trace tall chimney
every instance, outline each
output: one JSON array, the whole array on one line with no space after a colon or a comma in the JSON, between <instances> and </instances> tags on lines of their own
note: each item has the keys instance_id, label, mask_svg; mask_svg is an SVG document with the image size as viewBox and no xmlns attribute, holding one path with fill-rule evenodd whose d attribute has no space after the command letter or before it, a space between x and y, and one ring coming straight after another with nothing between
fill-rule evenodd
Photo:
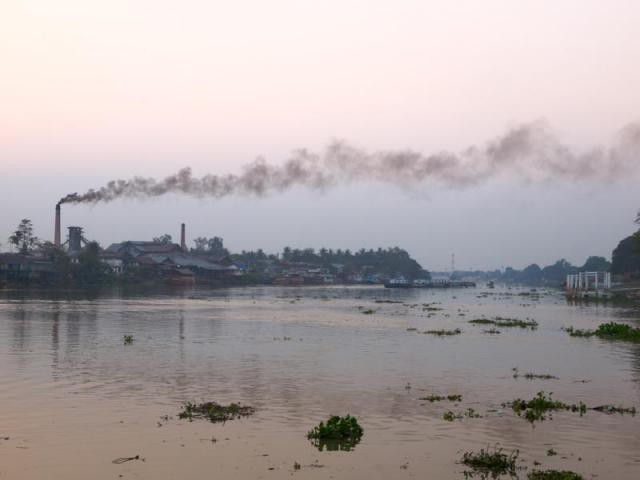
<instances>
[{"instance_id":1,"label":"tall chimney","mask_svg":"<svg viewBox=\"0 0 640 480\"><path fill-rule=\"evenodd\" d=\"M56 204L55 211L55 215L54 238L54 245L59 248L61 245L61 209L60 204Z\"/></svg>"},{"instance_id":2,"label":"tall chimney","mask_svg":"<svg viewBox=\"0 0 640 480\"><path fill-rule=\"evenodd\" d=\"M185 223L182 223L181 226L181 249L186 252L187 251L186 238L186 230Z\"/></svg>"}]
</instances>

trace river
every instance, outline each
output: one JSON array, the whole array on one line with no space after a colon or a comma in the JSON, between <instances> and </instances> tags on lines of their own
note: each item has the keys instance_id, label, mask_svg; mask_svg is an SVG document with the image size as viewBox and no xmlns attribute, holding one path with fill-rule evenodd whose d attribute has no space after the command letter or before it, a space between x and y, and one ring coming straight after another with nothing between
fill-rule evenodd
<instances>
[{"instance_id":1,"label":"river","mask_svg":"<svg viewBox=\"0 0 640 480\"><path fill-rule=\"evenodd\" d=\"M640 344L570 337L562 327L593 328L609 320L640 325L640 313L629 307L568 304L560 292L522 288L439 290L333 286L329 287L266 287L86 293L35 291L0 291L0 479L107 479L302 478L367 479L414 478L461 479L468 468L458 462L465 451L498 446L509 452L517 448L520 479L533 468L571 469L589 478L638 479L640 468L640 417L589 411L584 415L562 411L533 425L502 404L517 398L530 399L541 390L566 403L609 404L640 407ZM351 451L319 451L306 438L307 431L330 415L354 414L364 429L362 441ZM186 401L240 402L257 408L253 416L220 424L176 418ZM492 326L471 324L469 320L496 316L537 321L538 329L497 327L499 334L486 333ZM480 417L444 421L444 412L464 413L471 407ZM463 396L460 402L420 400L432 394ZM461 329L458 335L436 336L423 331ZM528 380L524 373L547 374L558 378ZM113 460L137 455L141 458L117 464ZM133 343L124 345L123 336L133 335Z\"/></svg>"}]
</instances>

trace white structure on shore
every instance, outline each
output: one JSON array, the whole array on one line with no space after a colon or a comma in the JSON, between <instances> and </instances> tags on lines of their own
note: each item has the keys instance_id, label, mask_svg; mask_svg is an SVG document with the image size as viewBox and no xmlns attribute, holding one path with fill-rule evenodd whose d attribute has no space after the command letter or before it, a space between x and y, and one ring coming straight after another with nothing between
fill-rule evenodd
<instances>
[{"instance_id":1,"label":"white structure on shore","mask_svg":"<svg viewBox=\"0 0 640 480\"><path fill-rule=\"evenodd\" d=\"M607 296L608 292L611 288L611 272L580 272L576 274L567 275L566 282L566 291L568 296L576 298L582 298L590 296Z\"/></svg>"}]
</instances>

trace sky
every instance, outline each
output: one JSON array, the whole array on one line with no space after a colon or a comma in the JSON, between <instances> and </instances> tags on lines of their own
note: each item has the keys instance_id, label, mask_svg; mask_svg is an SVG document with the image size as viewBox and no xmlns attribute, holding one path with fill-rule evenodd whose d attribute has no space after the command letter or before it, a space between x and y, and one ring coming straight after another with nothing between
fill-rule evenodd
<instances>
[{"instance_id":1,"label":"sky","mask_svg":"<svg viewBox=\"0 0 640 480\"><path fill-rule=\"evenodd\" d=\"M427 154L485 145L514 126L543 119L562 141L578 152L609 146L621 128L640 119L640 36L637 32L639 1L433 1L277 0L265 1L135 0L0 0L0 247L23 217L32 219L39 237L52 240L54 203L64 195L102 186L111 179L139 176L162 178L190 165L195 175L238 173L259 155L277 165L298 148L320 151L336 138L370 151L409 149ZM640 204L637 169L617 179L563 180L529 182L504 174L466 189L452 189L428 180L416 185L389 185L382 182L351 182L320 193L299 188L265 197L233 196L222 199L195 199L173 194L154 199L118 200L107 204L63 206L63 226L82 225L86 237L104 244L127 239L144 240L167 232L178 240L180 222L186 222L189 241L198 236L222 236L231 251L261 248L272 253L285 247L375 248L396 245L407 249L426 269L447 270L454 252L457 268L483 269L551 263L561 257L580 265L588 255L609 256L619 240L636 230L633 221Z\"/></svg>"}]
</instances>

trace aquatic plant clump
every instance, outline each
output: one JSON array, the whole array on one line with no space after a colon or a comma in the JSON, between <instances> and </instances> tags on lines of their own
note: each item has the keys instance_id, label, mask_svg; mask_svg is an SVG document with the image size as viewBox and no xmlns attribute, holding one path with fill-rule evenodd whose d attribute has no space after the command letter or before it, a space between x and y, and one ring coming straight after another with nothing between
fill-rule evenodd
<instances>
[{"instance_id":1,"label":"aquatic plant clump","mask_svg":"<svg viewBox=\"0 0 640 480\"><path fill-rule=\"evenodd\" d=\"M490 328L492 329L484 330L483 329L483 333L493 335L502 333L500 331L494 328Z\"/></svg>"},{"instance_id":2,"label":"aquatic plant clump","mask_svg":"<svg viewBox=\"0 0 640 480\"><path fill-rule=\"evenodd\" d=\"M183 410L177 415L181 419L187 419L192 422L194 418L202 418L207 419L213 423L225 422L231 420L243 417L249 416L255 413L255 408L236 403L232 403L228 405L223 405L213 402L207 402L198 404L190 402L183 405Z\"/></svg>"},{"instance_id":3,"label":"aquatic plant clump","mask_svg":"<svg viewBox=\"0 0 640 480\"><path fill-rule=\"evenodd\" d=\"M123 341L124 345L129 345L133 343L134 342L134 338L133 335L124 335L123 337Z\"/></svg>"},{"instance_id":4,"label":"aquatic plant clump","mask_svg":"<svg viewBox=\"0 0 640 480\"><path fill-rule=\"evenodd\" d=\"M313 444L321 451L326 447L327 451L336 450L341 450L348 451L355 447L356 444L360 442L364 432L363 428L359 424L356 418L349 415L343 417L339 416L332 416L326 422L322 422L307 433L307 438L313 441Z\"/></svg>"},{"instance_id":5,"label":"aquatic plant clump","mask_svg":"<svg viewBox=\"0 0 640 480\"><path fill-rule=\"evenodd\" d=\"M430 395L426 397L422 397L418 400L430 401L429 402L441 401L445 399L452 402L461 401L462 399L462 395L456 394L450 394L446 396L438 395Z\"/></svg>"},{"instance_id":6,"label":"aquatic plant clump","mask_svg":"<svg viewBox=\"0 0 640 480\"><path fill-rule=\"evenodd\" d=\"M583 403L569 405L551 398L551 392L548 396L541 390L533 399L526 401L518 398L509 404L504 404L504 406L510 406L517 415L523 417L528 421L532 423L536 421L542 421L546 419L550 412L562 410L569 410L575 412L579 412L581 416L585 414L587 409L586 405Z\"/></svg>"},{"instance_id":7,"label":"aquatic plant clump","mask_svg":"<svg viewBox=\"0 0 640 480\"><path fill-rule=\"evenodd\" d=\"M609 322L598 326L597 330L585 330L569 327L565 329L569 334L570 336L579 337L588 337L595 336L602 339L617 340L640 342L640 328L629 326L631 325L617 323L613 322Z\"/></svg>"},{"instance_id":8,"label":"aquatic plant clump","mask_svg":"<svg viewBox=\"0 0 640 480\"><path fill-rule=\"evenodd\" d=\"M629 414L635 416L637 412L635 407L628 407L609 405L603 405L597 406L592 408L592 410L610 414L618 413L621 414Z\"/></svg>"},{"instance_id":9,"label":"aquatic plant clump","mask_svg":"<svg viewBox=\"0 0 640 480\"><path fill-rule=\"evenodd\" d=\"M465 412L456 413L452 411L448 411L443 414L443 419L447 421L451 422L458 419L462 419L466 417L469 418L481 418L482 416L472 408L468 408Z\"/></svg>"},{"instance_id":10,"label":"aquatic plant clump","mask_svg":"<svg viewBox=\"0 0 640 480\"><path fill-rule=\"evenodd\" d=\"M426 334L429 334L437 336L449 336L461 334L463 332L459 329L457 328L453 330L443 330L445 329L437 330L431 330L425 331L422 333Z\"/></svg>"},{"instance_id":11,"label":"aquatic plant clump","mask_svg":"<svg viewBox=\"0 0 640 480\"><path fill-rule=\"evenodd\" d=\"M583 480L584 477L574 472L570 471L547 470L543 471L538 470L534 470L529 472L527 476L527 480Z\"/></svg>"},{"instance_id":12,"label":"aquatic plant clump","mask_svg":"<svg viewBox=\"0 0 640 480\"><path fill-rule=\"evenodd\" d=\"M525 379L530 380L534 380L538 379L540 380L544 380L559 379L556 376L548 374L538 374L530 372L522 375ZM513 378L518 378L521 376L517 367L512 368L513 374Z\"/></svg>"},{"instance_id":13,"label":"aquatic plant clump","mask_svg":"<svg viewBox=\"0 0 640 480\"><path fill-rule=\"evenodd\" d=\"M558 379L558 377L553 375L547 374L543 374L525 373L524 376L525 379L530 380L538 379L545 380Z\"/></svg>"},{"instance_id":14,"label":"aquatic plant clump","mask_svg":"<svg viewBox=\"0 0 640 480\"><path fill-rule=\"evenodd\" d=\"M451 411L448 411L443 414L443 420L451 422L457 419L461 419L463 418L463 414L459 413L455 413Z\"/></svg>"},{"instance_id":15,"label":"aquatic plant clump","mask_svg":"<svg viewBox=\"0 0 640 480\"><path fill-rule=\"evenodd\" d=\"M509 454L505 453L502 448L495 448L492 450L488 449L481 449L479 453L471 452L464 452L461 463L482 474L490 474L495 478L499 475L508 474L514 476L516 475L516 462L520 451L515 450Z\"/></svg>"},{"instance_id":16,"label":"aquatic plant clump","mask_svg":"<svg viewBox=\"0 0 640 480\"><path fill-rule=\"evenodd\" d=\"M512 318L506 318L497 316L491 319L485 318L474 319L469 321L468 323L480 325L494 325L497 327L501 327L506 328L515 327L534 330L538 328L538 323L534 320L529 319L523 320Z\"/></svg>"},{"instance_id":17,"label":"aquatic plant clump","mask_svg":"<svg viewBox=\"0 0 640 480\"><path fill-rule=\"evenodd\" d=\"M570 336L575 337L590 337L595 335L595 332L593 330L589 330L575 329L575 328L571 326L566 328L565 329L565 330Z\"/></svg>"}]
</instances>

